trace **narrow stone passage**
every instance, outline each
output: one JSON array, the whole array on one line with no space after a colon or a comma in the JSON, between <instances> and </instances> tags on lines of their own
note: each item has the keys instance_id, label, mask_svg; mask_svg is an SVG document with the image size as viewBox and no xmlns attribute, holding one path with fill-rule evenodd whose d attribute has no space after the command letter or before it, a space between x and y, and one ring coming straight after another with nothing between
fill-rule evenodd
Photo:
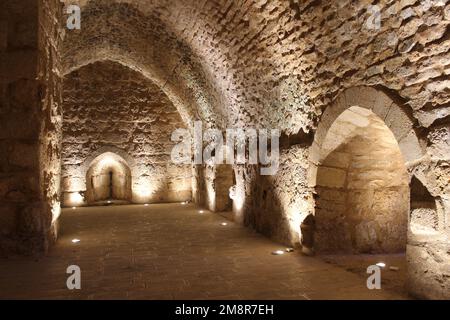
<instances>
[{"instance_id":1,"label":"narrow stone passage","mask_svg":"<svg viewBox=\"0 0 450 320\"><path fill-rule=\"evenodd\" d=\"M393 291L382 290L367 290L366 278L315 258L301 256L297 251L277 256L270 253L285 247L209 211L202 213L194 205L168 204L156 204L147 206L136 205L132 206L90 207L63 210L61 221L60 239L47 256L38 260L24 257L0 259L0 298L39 299L242 299L402 299L408 298ZM74 264L81 268L81 290L70 291L66 287L66 267ZM73 243L72 239L80 239L79 243Z\"/></svg>"}]
</instances>

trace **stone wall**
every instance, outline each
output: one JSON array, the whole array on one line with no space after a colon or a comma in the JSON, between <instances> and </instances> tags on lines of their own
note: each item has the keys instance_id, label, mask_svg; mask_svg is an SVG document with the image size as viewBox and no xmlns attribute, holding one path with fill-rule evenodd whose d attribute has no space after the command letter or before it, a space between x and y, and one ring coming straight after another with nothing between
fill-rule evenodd
<instances>
[{"instance_id":1,"label":"stone wall","mask_svg":"<svg viewBox=\"0 0 450 320\"><path fill-rule=\"evenodd\" d=\"M210 211L217 212L221 212L232 211L233 202L230 196L230 188L234 186L235 182L233 166L228 164L209 164L205 165L198 165L194 167L193 186L194 184L193 192L194 196L193 197L194 202L200 206L206 206Z\"/></svg>"},{"instance_id":2,"label":"stone wall","mask_svg":"<svg viewBox=\"0 0 450 320\"><path fill-rule=\"evenodd\" d=\"M61 166L62 118L62 98L61 49L64 36L64 23L60 20L63 10L63 6L59 0L39 0L39 44L38 77L40 84L40 96L42 100L39 142L39 184L40 194L43 204L34 213L33 221L41 216L46 250L56 240L58 231L58 221L61 211L61 192L60 188L61 178Z\"/></svg>"},{"instance_id":3,"label":"stone wall","mask_svg":"<svg viewBox=\"0 0 450 320\"><path fill-rule=\"evenodd\" d=\"M190 166L176 165L171 162L170 155L174 144L171 140L172 131L185 127L177 111L165 95L153 83L137 73L119 64L111 62L98 62L75 71L65 77L64 84L63 158L62 163L63 188L65 203L68 206L84 204L85 199L81 201L79 194L84 198L86 189L86 175L96 156L109 152L123 156L131 170L133 201L139 203L189 200L191 196L191 171Z\"/></svg>"},{"instance_id":4,"label":"stone wall","mask_svg":"<svg viewBox=\"0 0 450 320\"><path fill-rule=\"evenodd\" d=\"M235 220L242 221L245 225L258 231L281 243L291 246L299 246L301 238L300 226L303 219L314 212L313 189L308 183L309 166L308 161L308 146L301 144L295 144L289 147L283 147L280 153L280 166L276 174L272 176L261 176L259 172L260 168L255 165L239 165L236 170L236 194L233 204Z\"/></svg>"},{"instance_id":5,"label":"stone wall","mask_svg":"<svg viewBox=\"0 0 450 320\"><path fill-rule=\"evenodd\" d=\"M315 144L327 131L320 128L329 126L344 109L355 105L371 109L386 123L397 139L410 176L418 179L433 199L437 218L435 235L409 232L407 250L411 290L421 297L449 297L450 177L449 155L450 83L449 1L396 0L288 1L232 1L162 0L157 2L136 0L67 0L66 3L80 3L83 9L82 30L68 33L64 43L62 69L67 73L99 60L113 60L145 75L165 92L187 123L200 119L208 126L280 128L285 137L278 174L271 177L260 176L254 166L236 166L236 197L233 203L236 219L274 238L287 243L298 243L301 236L299 226L304 217L314 212L314 190L317 172ZM35 83L38 42L22 24L30 24L37 30L35 1L6 1L12 10L1 10L0 46L1 56L1 106L7 110L12 103L27 105L40 99L21 100L22 97L46 96L47 121L28 112L17 111L17 124L9 115L2 118L3 129L2 176L3 233L9 237L18 225L28 225L25 229L41 228L49 222L48 208L57 204L56 188L59 173L54 165L59 155L57 118L59 113L56 95L46 94L57 88L57 77L42 77L41 91ZM52 41L43 41L39 65L50 74L57 73L58 51L52 51ZM58 32L48 32L56 19L46 19L40 28L46 39L53 39ZM373 17L368 5L377 5L382 12L379 27L367 22ZM35 203L38 208L44 198L46 208L38 212L27 204ZM8 196L10 190L19 190L32 199L20 199L20 193ZM19 128L24 128L19 139L9 131ZM40 132L41 145L49 148L38 148L35 132ZM414 219L422 221L423 210L413 214ZM31 119L38 119L39 126L33 126ZM56 7L54 0L42 2ZM69 191L83 191L78 185ZM49 18L56 10L46 10ZM84 173L78 175L82 185ZM46 157L49 165L40 162ZM79 158L76 165L85 165ZM22 151L31 156L23 157ZM41 131L41 123L47 123Z\"/></svg>"},{"instance_id":6,"label":"stone wall","mask_svg":"<svg viewBox=\"0 0 450 320\"><path fill-rule=\"evenodd\" d=\"M7 0L0 3L0 122L1 126L0 141L0 252L36 253L45 251L56 236L56 221L59 214L59 196L58 192L59 180L59 167L58 146L60 139L58 127L60 95L59 54L58 50L60 29L56 18L61 14L59 1L39 1L35 0L17 1Z\"/></svg>"},{"instance_id":7,"label":"stone wall","mask_svg":"<svg viewBox=\"0 0 450 320\"><path fill-rule=\"evenodd\" d=\"M448 270L441 266L449 264L448 248L450 197L448 143L450 88L448 78L450 65L448 32L450 20L448 0L428 1L415 0L355 1L209 1L200 3L195 0L146 2L127 0L111 5L111 1L95 0L83 2L85 29L69 39L65 51L65 69L75 69L90 62L105 59L119 61L145 74L163 88L188 122L201 119L211 126L245 127L250 126L280 128L289 141L283 147L278 174L271 177L260 176L254 166L240 166L236 168L236 197L233 204L236 219L275 239L289 243L298 243L300 238L300 223L309 214L314 212L314 190L316 174L314 146L311 141L324 133L316 127L330 120L323 116L335 104L349 106L357 105L372 109L384 106L383 113L377 113L396 136L410 175L418 178L434 199L440 227L435 237L417 239L418 235L409 235L407 252L411 262L412 292L429 297L449 296ZM391 97L399 108L391 108L392 100L360 90L349 90L363 86L381 89ZM379 6L381 17L379 28L368 22L373 14L369 9L371 4ZM355 97L359 99L359 104L349 103Z\"/></svg>"},{"instance_id":8,"label":"stone wall","mask_svg":"<svg viewBox=\"0 0 450 320\"><path fill-rule=\"evenodd\" d=\"M428 204L427 214L432 216L439 228L432 236L412 232L411 225L407 227L408 238L407 253L410 291L419 297L446 298L448 285L447 277L448 271L445 266L449 258L447 251L448 228L446 224L448 213L447 191L448 187L448 179L444 181L441 177L449 174L438 168L436 154L438 148L424 142L426 137L423 131L415 129L417 125L407 108L401 107L381 90L368 87L355 87L348 90L338 97L327 109L323 115L311 143L309 135L292 136L282 140L280 163L280 168L275 176L259 176L259 170L253 166L240 166L237 176L238 196L239 205L235 206L235 217L259 231L283 243L297 245L302 237L300 227L302 221L311 214L317 214L317 194L316 183L318 176L318 165L321 155L321 147L334 121L346 110L354 106L360 106L370 110L380 118L393 134L400 150L408 172L408 183L416 176L430 195L427 202L436 204L430 208ZM402 192L404 200L401 204L403 208L408 206L408 195ZM408 219L416 219L417 212L413 209ZM439 139L440 150L447 150L444 142ZM447 136L444 129L440 126L439 137ZM418 199L411 198L411 208L416 208L413 203ZM413 192L412 197L417 196L417 192ZM337 164L336 158L332 163Z\"/></svg>"}]
</instances>

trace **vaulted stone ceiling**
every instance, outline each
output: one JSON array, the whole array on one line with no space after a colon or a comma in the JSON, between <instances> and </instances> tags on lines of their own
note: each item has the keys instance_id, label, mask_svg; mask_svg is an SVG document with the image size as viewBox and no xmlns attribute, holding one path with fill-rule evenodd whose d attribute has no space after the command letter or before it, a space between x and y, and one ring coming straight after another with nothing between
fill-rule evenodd
<instances>
[{"instance_id":1,"label":"vaulted stone ceiling","mask_svg":"<svg viewBox=\"0 0 450 320\"><path fill-rule=\"evenodd\" d=\"M362 2L344 1L333 2L311 1L231 1L189 0L185 1L145 0L78 0L82 10L82 30L68 33L65 42L65 72L93 61L108 59L120 62L145 74L163 89L176 105L185 120L204 119L211 125L257 125L278 127L290 134L302 129L307 132L314 126L318 115L343 89L357 84L382 85L399 93L415 111L416 118L427 127L438 118L449 115L444 106L450 101L449 93L441 90L446 84L439 76L448 72L448 63L443 60L450 45L446 32L448 27L439 4L428 7L415 0L394 2L382 1L379 5L383 11L380 30L376 31L365 28L368 17L366 5ZM433 84L426 83L430 77L438 78ZM72 4L78 1L65 1Z\"/></svg>"},{"instance_id":2,"label":"vaulted stone ceiling","mask_svg":"<svg viewBox=\"0 0 450 320\"><path fill-rule=\"evenodd\" d=\"M1 187L3 240L0 247L20 251L46 251L58 235L58 219L60 215L61 147L64 142L63 127L63 101L67 99L67 81L71 72L98 61L113 61L139 72L153 82L138 80L140 92L156 85L155 91L163 90L187 124L198 119L204 120L204 125L222 128L237 126L248 128L255 126L282 129L279 171L273 176L261 176L256 166L234 165L233 210L237 222L246 224L281 243L299 243L301 221L316 210L314 189L323 139L339 114L352 107L357 106L372 110L395 135L410 178L419 183L419 191L410 194L419 197L413 205L410 220L422 223L423 212L431 212L435 235L431 237L418 233L408 240L409 271L412 280L409 284L421 296L448 297L448 260L450 189L450 125L450 0L344 0L340 1L306 0L249 1L177 0L132 1L106 0L2 0L0 36L0 106L3 110L2 125L4 129ZM194 176L194 196L202 197L217 180L214 171L197 166ZM67 30L63 2L82 6L81 30ZM373 4L379 9L379 26L374 25ZM89 97L98 98L96 85L90 85ZM126 90L122 90L122 101L132 101ZM420 204L424 194L433 201ZM106 95L105 101L113 100L112 96ZM63 83L61 73L67 76Z\"/></svg>"}]
</instances>

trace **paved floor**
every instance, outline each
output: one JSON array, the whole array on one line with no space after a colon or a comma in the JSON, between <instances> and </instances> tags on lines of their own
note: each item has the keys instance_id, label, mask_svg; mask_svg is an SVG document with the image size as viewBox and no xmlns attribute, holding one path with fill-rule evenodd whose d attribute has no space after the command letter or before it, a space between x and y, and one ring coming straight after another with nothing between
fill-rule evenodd
<instances>
[{"instance_id":1,"label":"paved floor","mask_svg":"<svg viewBox=\"0 0 450 320\"><path fill-rule=\"evenodd\" d=\"M362 277L367 277L367 266L376 264L381 262L387 265L382 270L382 287L392 293L393 292L406 296L407 292L406 281L407 281L406 264L406 258L405 254L371 254L349 255L341 255L328 255L319 257L324 261L336 265L350 272L358 274Z\"/></svg>"},{"instance_id":2,"label":"paved floor","mask_svg":"<svg viewBox=\"0 0 450 320\"><path fill-rule=\"evenodd\" d=\"M125 206L82 208L64 210L61 220L60 238L47 257L42 258L36 261L30 258L12 258L0 260L0 298L41 299L260 299L401 299L406 297L397 292L388 290L367 290L365 277L315 258L305 257L296 252L275 256L270 253L283 247L248 229L235 224L218 215L206 211L202 214L192 205L168 204L145 206ZM82 289L71 291L66 288L66 268L73 264L81 267ZM72 243L72 239L80 239L79 243Z\"/></svg>"}]
</instances>

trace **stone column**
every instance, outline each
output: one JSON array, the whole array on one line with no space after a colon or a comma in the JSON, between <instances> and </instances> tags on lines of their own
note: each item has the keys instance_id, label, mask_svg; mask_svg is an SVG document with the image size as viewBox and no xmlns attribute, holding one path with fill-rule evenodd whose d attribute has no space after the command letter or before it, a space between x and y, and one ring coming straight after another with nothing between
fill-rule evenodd
<instances>
[{"instance_id":1,"label":"stone column","mask_svg":"<svg viewBox=\"0 0 450 320\"><path fill-rule=\"evenodd\" d=\"M53 214L58 214L57 193L49 190L56 190L59 180L54 175L59 165L59 150L50 145L59 143L58 127L59 79L55 67L59 58L55 46L50 46L51 39L55 34L56 26L54 18L61 14L59 1L44 1L33 0L20 1L7 0L0 3L0 201L0 252L33 253L46 251L52 231Z\"/></svg>"}]
</instances>

